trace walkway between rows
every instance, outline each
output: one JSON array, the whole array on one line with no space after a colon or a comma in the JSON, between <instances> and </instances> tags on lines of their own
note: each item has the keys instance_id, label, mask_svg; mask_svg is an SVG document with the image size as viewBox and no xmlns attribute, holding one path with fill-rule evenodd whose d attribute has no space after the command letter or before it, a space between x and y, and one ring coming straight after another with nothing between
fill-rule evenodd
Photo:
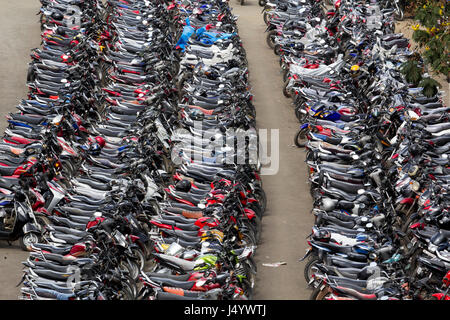
<instances>
[{"instance_id":1,"label":"walkway between rows","mask_svg":"<svg viewBox=\"0 0 450 320\"><path fill-rule=\"evenodd\" d=\"M263 184L268 200L266 213L263 219L263 228L261 242L256 252L256 260L258 269L254 299L274 299L287 300L308 299L311 292L307 287L303 274L304 263L299 263L298 259L304 255L307 244L305 238L310 234L313 223L313 217L310 212L312 207L312 203L307 182L307 170L304 151L293 146L293 138L298 128L299 123L294 114L290 99L285 98L282 92L283 82L278 58L266 44L266 29L257 0L246 0L245 6L240 6L235 0L231 0L230 4L233 8L233 13L239 16L238 23L239 33L246 51L249 64L250 80L257 116L256 115L258 129L268 129L269 145L270 146L270 129L279 129L279 169L277 174L262 176ZM281 261L288 263L277 268L264 266L261 264Z\"/></svg>"}]
</instances>

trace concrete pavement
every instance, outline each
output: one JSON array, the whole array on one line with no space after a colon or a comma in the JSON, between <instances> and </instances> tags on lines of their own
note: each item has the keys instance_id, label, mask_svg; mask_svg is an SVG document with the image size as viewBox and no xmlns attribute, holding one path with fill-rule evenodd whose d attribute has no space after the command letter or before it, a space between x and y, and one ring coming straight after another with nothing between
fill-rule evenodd
<instances>
[{"instance_id":1,"label":"concrete pavement","mask_svg":"<svg viewBox=\"0 0 450 320\"><path fill-rule=\"evenodd\" d=\"M250 79L256 112L257 125L259 129L279 129L279 172L274 175L267 175L262 177L264 189L267 195L267 207L263 222L261 242L256 252L256 260L258 269L254 299L275 299L286 300L309 299L310 291L306 286L303 274L303 264L297 260L304 255L307 244L305 238L310 234L314 219L311 213L312 203L307 182L307 170L304 151L293 146L293 138L299 126L290 99L285 98L282 92L283 82L278 58L266 43L266 26L260 13L261 9L256 0L246 0L244 5L240 6L236 0L231 0L230 4L233 8L233 13L239 16L238 22L239 34L243 42L249 64ZM262 263L285 261L288 264L275 268L262 266Z\"/></svg>"},{"instance_id":2,"label":"concrete pavement","mask_svg":"<svg viewBox=\"0 0 450 320\"><path fill-rule=\"evenodd\" d=\"M30 63L30 49L40 46L40 34L39 17L35 15L39 11L40 3L38 0L23 0L19 1L1 1L0 18L0 113L1 117L0 121L0 131L2 134L7 126L4 116L10 112L16 112L16 106L21 99L25 98L28 91L26 84L26 77L29 61ZM17 242L13 243L11 247L4 241L0 241L0 300L13 299L17 299L20 288L16 287L23 274L21 262L28 258L28 253L21 250Z\"/></svg>"}]
</instances>

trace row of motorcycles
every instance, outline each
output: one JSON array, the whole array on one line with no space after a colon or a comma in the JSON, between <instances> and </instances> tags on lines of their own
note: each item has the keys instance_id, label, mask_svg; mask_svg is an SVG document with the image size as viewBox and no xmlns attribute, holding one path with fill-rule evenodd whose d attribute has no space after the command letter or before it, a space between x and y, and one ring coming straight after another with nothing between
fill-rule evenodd
<instances>
[{"instance_id":1,"label":"row of motorcycles","mask_svg":"<svg viewBox=\"0 0 450 320\"><path fill-rule=\"evenodd\" d=\"M377 1L372 1L377 3L385 8L393 8L394 10L394 16L397 21L402 21L404 18L404 14L405 0L381 0ZM264 7L269 3L270 4L274 4L274 2L272 1L262 0L258 0L258 2L259 6ZM324 4L331 6L333 6L335 2L335 0L324 0Z\"/></svg>"},{"instance_id":2,"label":"row of motorcycles","mask_svg":"<svg viewBox=\"0 0 450 320\"><path fill-rule=\"evenodd\" d=\"M312 290L311 300L407 300L430 299L449 300L450 270L449 160L450 134L449 107L444 104L440 93L432 96L425 95L423 89L407 82L400 71L402 64L410 59L418 59L423 66L422 58L411 51L408 39L395 32L395 8L385 8L383 1L336 0L331 8L316 0L266 2L262 15L267 26L267 43L278 57L285 82L284 95L290 98L300 125L294 141L297 146L305 149L315 222L307 241L309 246L305 255L300 261L305 261L304 278Z\"/></svg>"},{"instance_id":3,"label":"row of motorcycles","mask_svg":"<svg viewBox=\"0 0 450 320\"><path fill-rule=\"evenodd\" d=\"M236 19L226 1L172 1L146 0L41 0L40 12L42 47L32 50L27 79L28 97L19 103L17 112L7 115L9 125L3 138L0 172L1 210L1 228L9 232L8 241L20 240L22 248L31 252L24 265L20 299L33 300L244 300L252 298L256 269L253 257L261 232L261 221L266 205L257 156L258 141L244 49L238 35Z\"/></svg>"}]
</instances>

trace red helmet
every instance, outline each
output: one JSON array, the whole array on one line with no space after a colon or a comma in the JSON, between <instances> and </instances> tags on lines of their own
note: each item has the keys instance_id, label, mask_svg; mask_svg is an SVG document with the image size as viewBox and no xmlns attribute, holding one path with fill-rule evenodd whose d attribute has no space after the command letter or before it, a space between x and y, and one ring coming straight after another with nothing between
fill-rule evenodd
<instances>
[{"instance_id":1,"label":"red helmet","mask_svg":"<svg viewBox=\"0 0 450 320\"><path fill-rule=\"evenodd\" d=\"M449 287L450 285L450 269L444 277L443 280L443 285L447 287Z\"/></svg>"},{"instance_id":2,"label":"red helmet","mask_svg":"<svg viewBox=\"0 0 450 320\"><path fill-rule=\"evenodd\" d=\"M106 142L104 138L100 136L96 136L98 137L95 137L95 140L100 146L102 148L105 146Z\"/></svg>"}]
</instances>

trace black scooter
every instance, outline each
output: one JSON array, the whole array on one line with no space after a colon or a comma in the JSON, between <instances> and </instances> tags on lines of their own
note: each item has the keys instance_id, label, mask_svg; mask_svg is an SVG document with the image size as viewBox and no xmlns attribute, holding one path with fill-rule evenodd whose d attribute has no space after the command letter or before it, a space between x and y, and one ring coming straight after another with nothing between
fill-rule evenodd
<instances>
[{"instance_id":1,"label":"black scooter","mask_svg":"<svg viewBox=\"0 0 450 320\"><path fill-rule=\"evenodd\" d=\"M14 203L13 207L6 207L0 208L0 240L4 240L10 242L18 240L23 251L31 250L31 245L38 242L42 231L41 226L38 224L35 216L27 196L23 192L19 190L10 201Z\"/></svg>"}]
</instances>

